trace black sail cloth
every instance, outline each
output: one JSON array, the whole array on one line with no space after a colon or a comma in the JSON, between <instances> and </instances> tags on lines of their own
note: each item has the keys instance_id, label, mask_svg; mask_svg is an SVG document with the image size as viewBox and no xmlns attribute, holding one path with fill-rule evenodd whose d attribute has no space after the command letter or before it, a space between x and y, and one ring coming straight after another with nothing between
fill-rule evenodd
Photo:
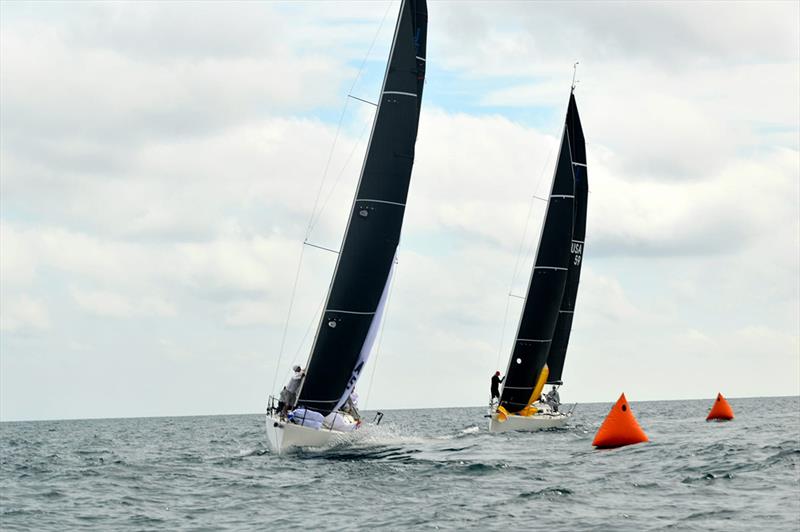
<instances>
[{"instance_id":1,"label":"black sail cloth","mask_svg":"<svg viewBox=\"0 0 800 532\"><path fill-rule=\"evenodd\" d=\"M575 188L568 133L565 129L562 139L556 168L538 249L519 326L499 403L510 413L518 412L527 406L540 373L547 360L566 283L570 256L570 243L573 231Z\"/></svg>"},{"instance_id":2,"label":"black sail cloth","mask_svg":"<svg viewBox=\"0 0 800 532\"><path fill-rule=\"evenodd\" d=\"M427 9L425 0L404 0L400 7L393 43L365 160L347 228L328 296L313 346L298 404L327 415L334 409L345 391L354 384L363 368L361 351L387 281L400 236L413 161L425 72Z\"/></svg>"},{"instance_id":3,"label":"black sail cloth","mask_svg":"<svg viewBox=\"0 0 800 532\"><path fill-rule=\"evenodd\" d=\"M587 166L585 140L574 94L571 93L566 120L566 128L570 143L570 150L575 182L575 214L571 248L571 255L564 294L547 362L549 370L548 384L561 384L565 359L572 326L581 271L585 237L588 190Z\"/></svg>"}]
</instances>

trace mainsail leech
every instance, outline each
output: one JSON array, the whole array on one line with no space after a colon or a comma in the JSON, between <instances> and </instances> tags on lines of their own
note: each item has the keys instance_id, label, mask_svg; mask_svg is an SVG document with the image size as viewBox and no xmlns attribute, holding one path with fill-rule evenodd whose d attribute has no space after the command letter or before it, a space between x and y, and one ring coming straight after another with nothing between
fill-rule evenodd
<instances>
[{"instance_id":1,"label":"mainsail leech","mask_svg":"<svg viewBox=\"0 0 800 532\"><path fill-rule=\"evenodd\" d=\"M326 414L335 409L353 386L360 372L355 369L366 361L364 350L384 293L387 285L400 236L413 161L425 72L427 9L425 0L402 0L380 98L366 155L346 231L324 310L311 351L298 404Z\"/></svg>"},{"instance_id":2,"label":"mainsail leech","mask_svg":"<svg viewBox=\"0 0 800 532\"><path fill-rule=\"evenodd\" d=\"M396 261L393 261L391 268L376 311L372 321L354 369L350 379L338 402L333 409L335 411L340 409L350 396L366 364L367 360L371 353L376 338L381 326L395 267Z\"/></svg>"},{"instance_id":3,"label":"mainsail leech","mask_svg":"<svg viewBox=\"0 0 800 532\"><path fill-rule=\"evenodd\" d=\"M565 289L547 362L550 372L547 384L561 384L565 358L571 331L582 264L585 236L588 193L587 164L584 136L575 98L571 92L566 120L566 124L575 181L575 213L571 247L571 254Z\"/></svg>"}]
</instances>

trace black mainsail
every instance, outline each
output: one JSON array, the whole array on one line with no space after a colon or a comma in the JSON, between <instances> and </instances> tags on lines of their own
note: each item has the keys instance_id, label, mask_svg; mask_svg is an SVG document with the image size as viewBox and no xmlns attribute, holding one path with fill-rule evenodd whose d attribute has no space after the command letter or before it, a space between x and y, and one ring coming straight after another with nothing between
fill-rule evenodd
<instances>
[{"instance_id":1,"label":"black mainsail","mask_svg":"<svg viewBox=\"0 0 800 532\"><path fill-rule=\"evenodd\" d=\"M425 73L427 10L426 0L403 0L400 7L394 37L366 155L342 246L322 316L312 348L298 404L326 415L339 407L348 396L363 369L370 346L369 337L374 335L400 236L413 162Z\"/></svg>"},{"instance_id":2,"label":"black mainsail","mask_svg":"<svg viewBox=\"0 0 800 532\"><path fill-rule=\"evenodd\" d=\"M531 396L548 357L567 280L570 256L570 243L573 233L575 184L570 149L570 140L566 127L563 133L556 167L539 244L524 306L500 398L500 404L508 413L516 413L526 408L533 401Z\"/></svg>"},{"instance_id":3,"label":"black mainsail","mask_svg":"<svg viewBox=\"0 0 800 532\"><path fill-rule=\"evenodd\" d=\"M569 139L571 157L575 181L575 213L571 247L571 255L564 294L547 362L549 370L548 384L562 384L562 375L573 319L582 263L585 235L588 192L587 162L584 136L575 98L573 92L570 97L566 121L566 129Z\"/></svg>"}]
</instances>

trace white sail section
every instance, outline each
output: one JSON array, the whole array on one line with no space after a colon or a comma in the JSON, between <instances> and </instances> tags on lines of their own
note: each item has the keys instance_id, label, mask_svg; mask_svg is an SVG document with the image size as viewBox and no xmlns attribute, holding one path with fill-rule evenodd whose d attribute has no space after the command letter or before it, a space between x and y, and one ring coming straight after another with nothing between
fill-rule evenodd
<instances>
[{"instance_id":1,"label":"white sail section","mask_svg":"<svg viewBox=\"0 0 800 532\"><path fill-rule=\"evenodd\" d=\"M380 329L391 282L393 278L396 262L396 252L386 281L379 302L360 352L359 357L352 374L344 391L341 397L333 410L334 413L339 410L347 400L352 392L369 357L374 343Z\"/></svg>"}]
</instances>

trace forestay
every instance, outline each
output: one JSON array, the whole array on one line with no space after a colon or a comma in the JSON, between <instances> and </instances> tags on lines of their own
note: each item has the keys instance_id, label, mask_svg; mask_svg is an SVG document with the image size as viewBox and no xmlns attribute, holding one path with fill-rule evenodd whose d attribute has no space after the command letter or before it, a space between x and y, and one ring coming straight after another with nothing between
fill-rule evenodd
<instances>
[{"instance_id":1,"label":"forestay","mask_svg":"<svg viewBox=\"0 0 800 532\"><path fill-rule=\"evenodd\" d=\"M338 407L355 384L365 364L369 349L365 349L370 330L375 331L378 309L387 285L400 236L413 161L425 72L427 9L425 0L404 0L401 4L390 55L367 151L344 239L306 371L306 378L299 395L299 404L327 415Z\"/></svg>"}]
</instances>

